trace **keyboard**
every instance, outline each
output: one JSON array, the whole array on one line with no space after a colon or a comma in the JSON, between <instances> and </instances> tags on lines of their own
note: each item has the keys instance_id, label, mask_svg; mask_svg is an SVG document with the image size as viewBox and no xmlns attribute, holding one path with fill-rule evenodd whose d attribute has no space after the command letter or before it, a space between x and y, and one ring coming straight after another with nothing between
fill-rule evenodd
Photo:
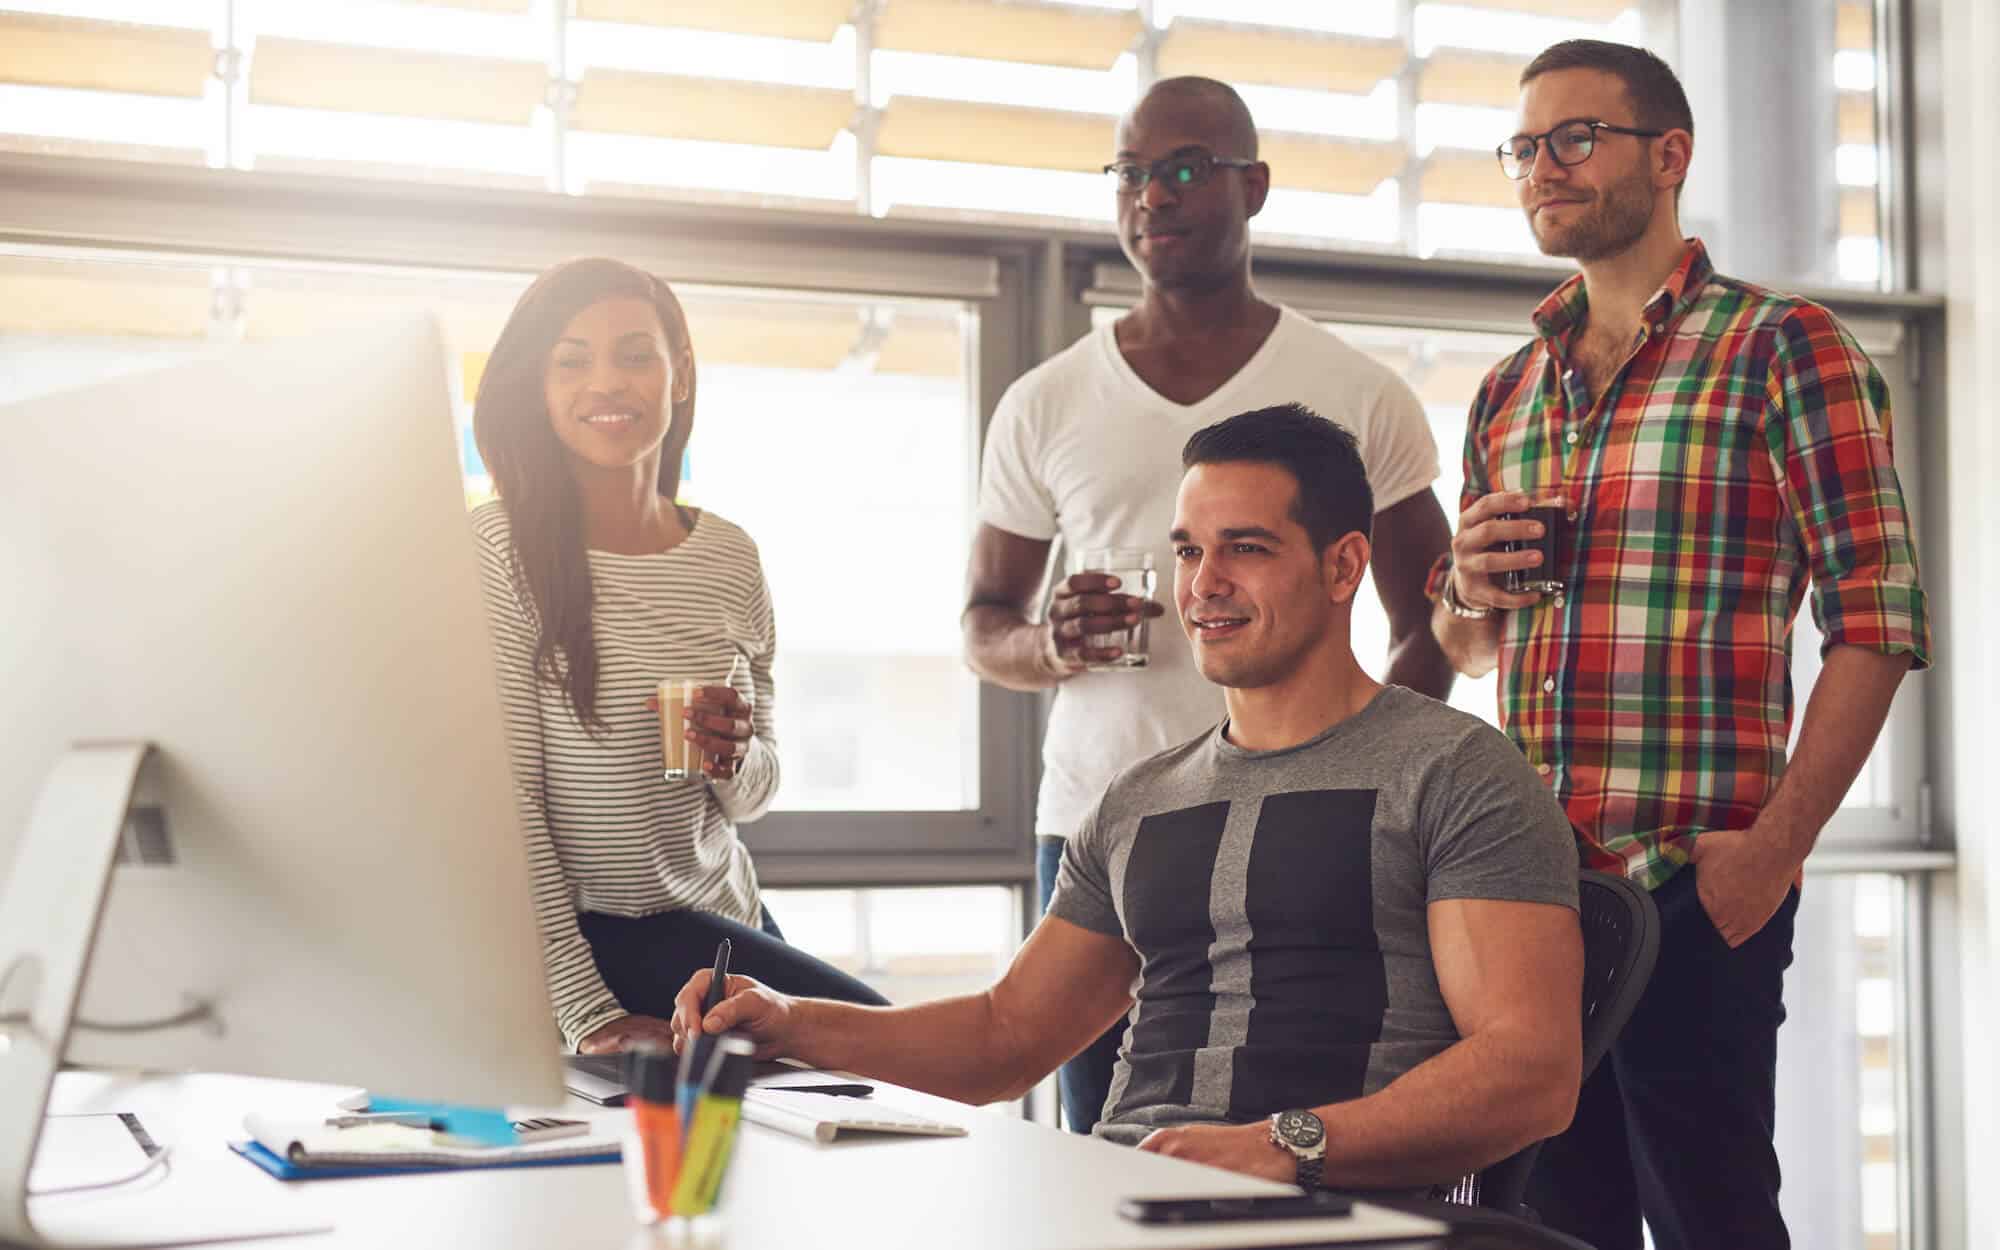
<instances>
[{"instance_id":1,"label":"keyboard","mask_svg":"<svg viewBox=\"0 0 2000 1250\"><path fill-rule=\"evenodd\" d=\"M935 1136L966 1136L966 1128L877 1103L872 1099L827 1094L752 1087L744 1096L741 1115L744 1120L796 1136L828 1144L843 1135L882 1134Z\"/></svg>"}]
</instances>

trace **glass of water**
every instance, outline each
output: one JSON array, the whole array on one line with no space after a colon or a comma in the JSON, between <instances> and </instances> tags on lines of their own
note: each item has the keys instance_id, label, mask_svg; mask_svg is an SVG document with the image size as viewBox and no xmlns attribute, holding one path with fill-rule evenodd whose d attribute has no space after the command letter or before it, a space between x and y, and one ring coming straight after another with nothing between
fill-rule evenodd
<instances>
[{"instance_id":1,"label":"glass of water","mask_svg":"<svg viewBox=\"0 0 2000 1250\"><path fill-rule=\"evenodd\" d=\"M1091 548L1080 551L1074 571L1106 574L1117 577L1120 585L1113 593L1151 600L1157 587L1153 552L1138 548ZM1115 659L1089 663L1090 670L1109 671L1142 669L1148 665L1149 619L1142 611L1138 623L1111 633L1085 635L1086 646L1096 649L1119 648L1122 653Z\"/></svg>"}]
</instances>

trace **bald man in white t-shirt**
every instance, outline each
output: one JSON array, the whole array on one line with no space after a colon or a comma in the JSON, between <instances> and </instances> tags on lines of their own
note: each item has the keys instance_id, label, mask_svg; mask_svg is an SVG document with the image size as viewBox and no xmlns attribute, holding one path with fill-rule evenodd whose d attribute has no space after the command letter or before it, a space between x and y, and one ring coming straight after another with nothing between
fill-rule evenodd
<instances>
[{"instance_id":1,"label":"bald man in white t-shirt","mask_svg":"<svg viewBox=\"0 0 2000 1250\"><path fill-rule=\"evenodd\" d=\"M1036 824L1042 897L1045 907L1063 847L1119 769L1208 730L1223 714L1219 693L1197 671L1177 630L1160 631L1145 669L1091 672L1085 666L1114 657L1083 642L1164 610L1158 602L1110 592L1102 575L1078 574L1059 580L1045 615L1040 600L1051 545L1059 537L1071 553L1097 546L1153 549L1157 569L1171 570L1170 529L1181 447L1192 432L1239 411L1298 401L1347 428L1356 436L1376 499L1374 579L1392 628L1387 680L1442 700L1453 675L1430 632L1425 574L1450 543L1450 526L1431 489L1439 458L1419 400L1398 376L1303 316L1258 298L1251 285L1248 219L1262 209L1271 183L1249 112L1232 88L1214 80L1178 77L1155 84L1119 125L1113 170L1120 244L1145 282L1139 306L1033 370L1007 390L988 432L963 626L968 664L984 679L1014 690L1058 689L1044 745ZM1069 1127L1087 1133L1100 1116L1123 1029L1108 1034L1062 1069L1063 1105Z\"/></svg>"}]
</instances>

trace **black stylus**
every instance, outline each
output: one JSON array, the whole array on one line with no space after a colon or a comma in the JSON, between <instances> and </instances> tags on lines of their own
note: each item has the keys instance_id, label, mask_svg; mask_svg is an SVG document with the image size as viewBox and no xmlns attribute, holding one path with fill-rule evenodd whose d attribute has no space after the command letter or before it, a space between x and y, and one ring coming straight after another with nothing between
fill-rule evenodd
<instances>
[{"instance_id":1,"label":"black stylus","mask_svg":"<svg viewBox=\"0 0 2000 1250\"><path fill-rule=\"evenodd\" d=\"M718 945L710 984L707 991L703 1009L704 1019L720 1005L727 995L726 991L732 948L731 939L723 938Z\"/></svg>"}]
</instances>

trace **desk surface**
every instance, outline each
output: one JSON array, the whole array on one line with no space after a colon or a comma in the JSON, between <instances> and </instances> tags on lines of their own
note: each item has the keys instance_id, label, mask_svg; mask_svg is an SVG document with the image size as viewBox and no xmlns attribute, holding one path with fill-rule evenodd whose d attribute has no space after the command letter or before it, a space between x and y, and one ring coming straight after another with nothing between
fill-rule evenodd
<instances>
[{"instance_id":1,"label":"desk surface","mask_svg":"<svg viewBox=\"0 0 2000 1250\"><path fill-rule=\"evenodd\" d=\"M1232 1230L1145 1229L1116 1216L1120 1197L1281 1194L1284 1186L1137 1151L887 1086L876 1095L887 1102L971 1128L966 1138L861 1139L821 1146L746 1123L723 1195L722 1244L733 1250L822 1246L940 1246L1018 1250L1139 1250L1251 1244ZM155 1139L174 1148L170 1176L123 1193L38 1201L37 1220L58 1215L57 1203L87 1227L149 1228L203 1217L321 1224L332 1232L234 1243L283 1250L501 1248L641 1250L657 1243L633 1222L623 1171L614 1164L436 1174L284 1184L230 1153L225 1142L242 1137L242 1115L252 1109L278 1115L321 1115L341 1091L335 1087L217 1076L131 1078L71 1071L58 1078L51 1113L131 1112L140 1116ZM1464 1234L1396 1245L1506 1248L1507 1241ZM626 1113L573 1102L564 1112L621 1129Z\"/></svg>"}]
</instances>

